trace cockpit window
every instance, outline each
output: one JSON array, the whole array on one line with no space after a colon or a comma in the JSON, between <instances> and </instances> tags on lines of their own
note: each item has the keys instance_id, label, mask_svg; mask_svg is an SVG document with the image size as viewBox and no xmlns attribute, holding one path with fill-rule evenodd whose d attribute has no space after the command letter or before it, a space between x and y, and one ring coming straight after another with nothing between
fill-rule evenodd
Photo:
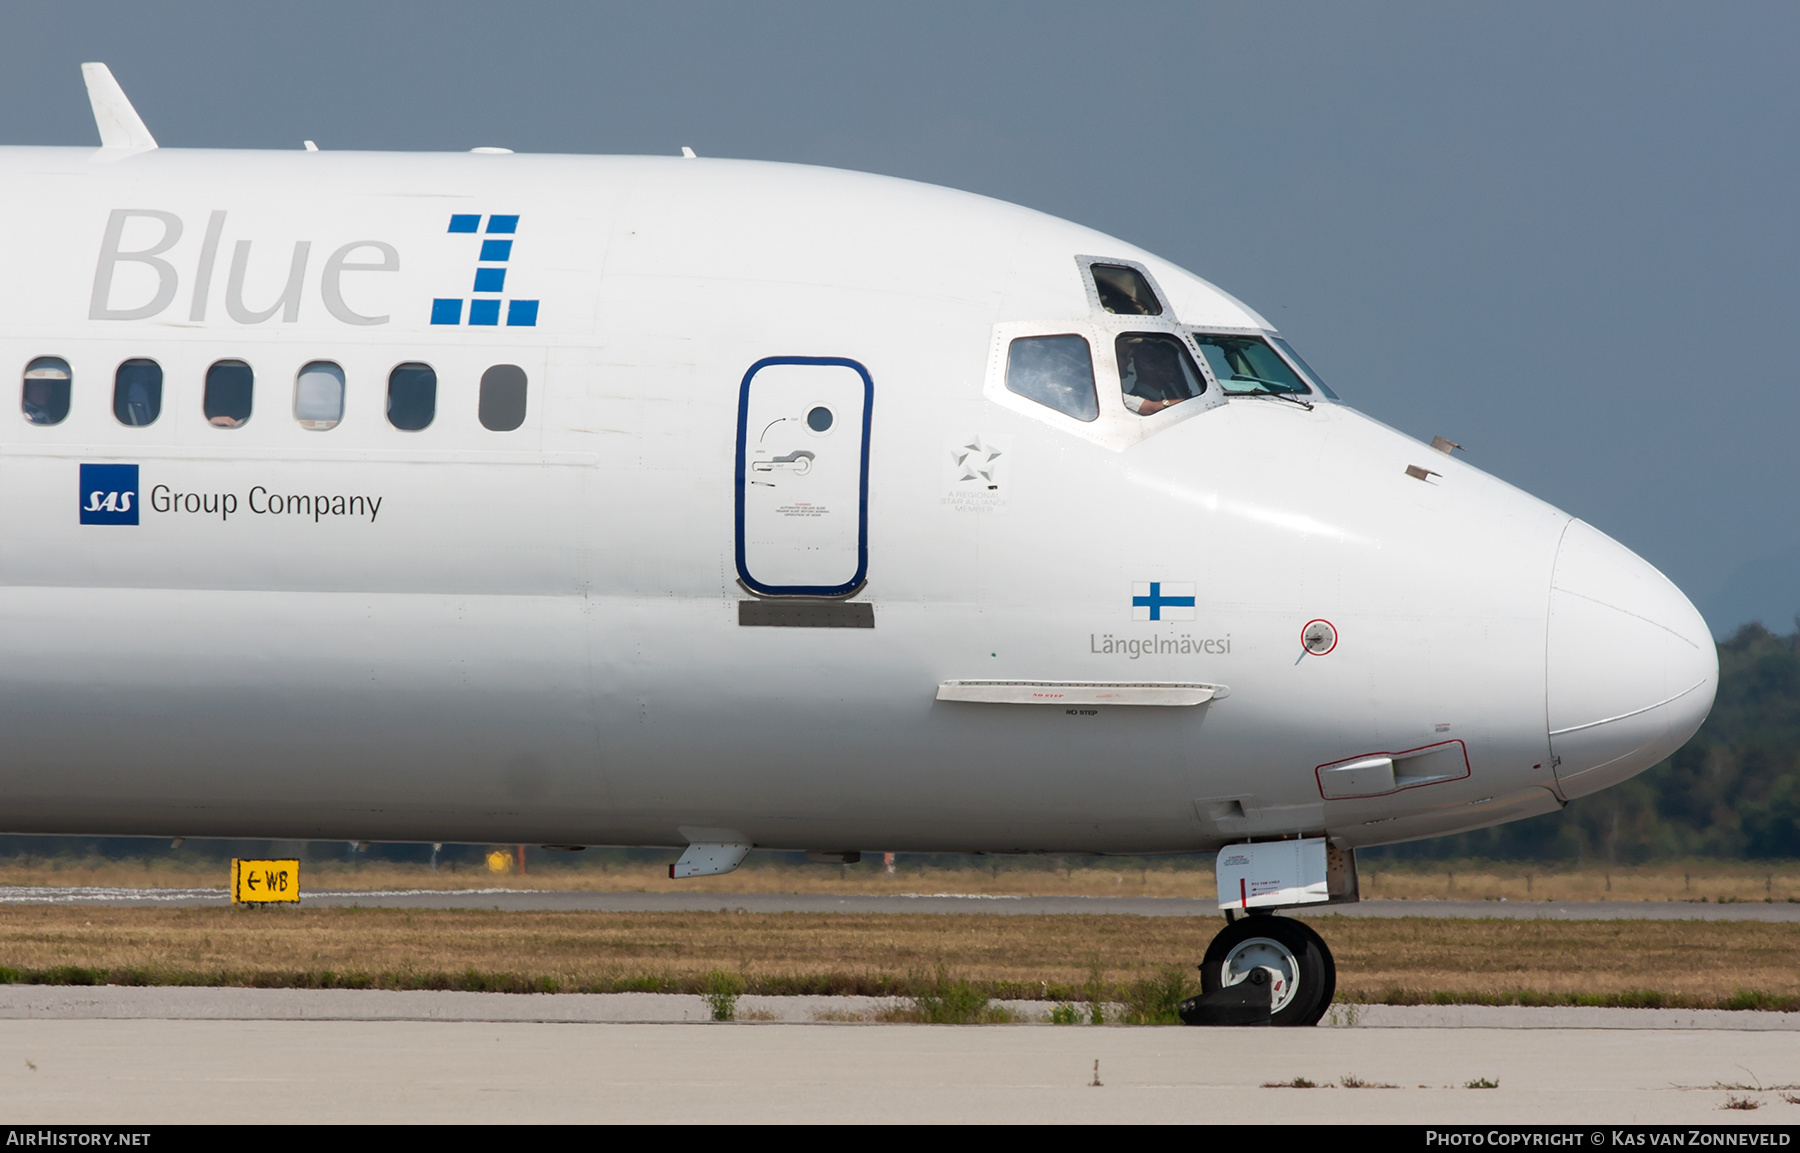
<instances>
[{"instance_id":1,"label":"cockpit window","mask_svg":"<svg viewBox=\"0 0 1800 1153\"><path fill-rule=\"evenodd\" d=\"M1228 395L1266 394L1285 395L1311 393L1309 386L1262 337L1253 336L1194 333L1194 339L1216 378Z\"/></svg>"},{"instance_id":2,"label":"cockpit window","mask_svg":"<svg viewBox=\"0 0 1800 1153\"><path fill-rule=\"evenodd\" d=\"M1324 383L1319 375L1294 349L1287 341L1279 337L1275 337L1274 342L1312 385L1326 396L1334 400L1340 399L1334 391Z\"/></svg>"},{"instance_id":3,"label":"cockpit window","mask_svg":"<svg viewBox=\"0 0 1800 1153\"><path fill-rule=\"evenodd\" d=\"M1009 344L1006 380L1008 390L1084 422L1094 421L1098 415L1098 404L1089 343L1080 335L1069 334L1017 338Z\"/></svg>"},{"instance_id":4,"label":"cockpit window","mask_svg":"<svg viewBox=\"0 0 1800 1153\"><path fill-rule=\"evenodd\" d=\"M1089 267L1102 306L1109 312L1121 315L1160 316L1164 309L1142 272L1128 266L1096 263Z\"/></svg>"},{"instance_id":5,"label":"cockpit window","mask_svg":"<svg viewBox=\"0 0 1800 1153\"><path fill-rule=\"evenodd\" d=\"M1128 409L1142 416L1150 416L1180 402L1200 396L1205 391L1205 382L1179 337L1164 333L1125 333L1116 338L1116 350L1123 402Z\"/></svg>"}]
</instances>

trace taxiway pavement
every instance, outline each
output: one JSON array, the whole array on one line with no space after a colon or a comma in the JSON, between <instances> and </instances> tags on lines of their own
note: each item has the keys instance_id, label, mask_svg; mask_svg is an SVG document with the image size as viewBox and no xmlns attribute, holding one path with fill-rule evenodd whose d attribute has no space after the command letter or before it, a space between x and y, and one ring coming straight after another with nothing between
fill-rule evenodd
<instances>
[{"instance_id":1,"label":"taxiway pavement","mask_svg":"<svg viewBox=\"0 0 1800 1153\"><path fill-rule=\"evenodd\" d=\"M457 994L421 994L446 1000L439 1019L338 1019L50 1016L8 1020L0 1033L0 1110L13 1124L195 1122L1132 1122L1557 1124L1582 1133L1624 1123L1799 1124L1800 1049L1787 1029L1385 1027L1371 1024L1319 1029L1210 1029L1031 1025L985 1026L753 1023L632 1023L469 1020ZM1757 1102L1756 1111L1725 1110L1733 1098Z\"/></svg>"},{"instance_id":2,"label":"taxiway pavement","mask_svg":"<svg viewBox=\"0 0 1800 1153\"><path fill-rule=\"evenodd\" d=\"M409 1021L592 1024L648 1024L711 1023L711 1005L699 995L638 993L588 994L520 994L414 990L276 989L204 986L65 986L0 984L0 1021L64 1020ZM1363 1005L1339 1003L1320 1026L1325 1028L1566 1030L1575 1029L1800 1032L1800 1013L1678 1009L1619 1009L1581 1006ZM883 1010L907 1003L899 997L743 995L736 1004L741 1022L872 1023ZM1022 1023L1047 1023L1054 1001L996 1000ZM1107 1014L1116 1021L1124 1007L1109 1004Z\"/></svg>"}]
</instances>

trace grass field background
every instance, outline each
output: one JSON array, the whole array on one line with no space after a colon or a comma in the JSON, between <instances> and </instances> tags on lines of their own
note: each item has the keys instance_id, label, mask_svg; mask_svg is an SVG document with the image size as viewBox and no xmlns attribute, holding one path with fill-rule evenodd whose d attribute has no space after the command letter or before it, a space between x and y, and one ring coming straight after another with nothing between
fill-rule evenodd
<instances>
[{"instance_id":1,"label":"grass field background","mask_svg":"<svg viewBox=\"0 0 1800 1153\"><path fill-rule=\"evenodd\" d=\"M1137 896L1207 898L1215 893L1211 862L1178 859L1012 858L898 858L891 874L877 854L855 865L796 864L786 855L754 853L744 867L724 876L671 881L666 861L613 851L570 853L526 848L522 872L515 845L493 848L499 868L464 861L430 865L373 860L307 861L302 867L302 889L329 890L514 888L519 889L667 892L949 893L1031 895ZM1397 863L1363 861L1360 871L1364 899L1437 899L1535 901L1800 901L1800 863L1677 862L1635 866L1546 867L1484 861ZM96 886L142 888L225 888L228 865L215 857L175 853L146 859L66 855L0 857L0 886Z\"/></svg>"},{"instance_id":2,"label":"grass field background","mask_svg":"<svg viewBox=\"0 0 1800 1153\"><path fill-rule=\"evenodd\" d=\"M0 908L0 979L27 982L463 989L522 992L703 991L709 973L731 973L747 992L913 994L951 977L994 997L1130 1001L1149 988L1198 987L1194 964L1222 922L1214 917L744 914L725 906L718 912L645 914L324 908L125 909L34 905ZM1597 1004L1800 1010L1800 925L1736 922L1366 919L1307 917L1327 939L1339 965L1338 1001L1371 1003Z\"/></svg>"}]
</instances>

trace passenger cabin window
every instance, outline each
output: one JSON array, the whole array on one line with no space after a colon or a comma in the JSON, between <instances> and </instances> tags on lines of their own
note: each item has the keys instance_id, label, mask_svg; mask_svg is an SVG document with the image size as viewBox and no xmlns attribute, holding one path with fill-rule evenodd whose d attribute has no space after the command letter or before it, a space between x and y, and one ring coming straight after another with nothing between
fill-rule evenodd
<instances>
[{"instance_id":1,"label":"passenger cabin window","mask_svg":"<svg viewBox=\"0 0 1800 1153\"><path fill-rule=\"evenodd\" d=\"M1309 386L1263 338L1255 336L1225 335L1194 333L1194 338L1214 375L1228 395L1286 395L1311 393Z\"/></svg>"},{"instance_id":2,"label":"passenger cabin window","mask_svg":"<svg viewBox=\"0 0 1800 1153\"><path fill-rule=\"evenodd\" d=\"M1128 266L1095 263L1089 267L1102 306L1109 312L1121 315L1160 316L1164 309L1142 272Z\"/></svg>"},{"instance_id":3,"label":"passenger cabin window","mask_svg":"<svg viewBox=\"0 0 1800 1153\"><path fill-rule=\"evenodd\" d=\"M407 363L396 367L389 376L387 411L388 418L394 427L407 431L418 431L428 426L434 418L437 379L433 368L420 363Z\"/></svg>"},{"instance_id":4,"label":"passenger cabin window","mask_svg":"<svg viewBox=\"0 0 1800 1153\"><path fill-rule=\"evenodd\" d=\"M489 431L511 431L520 427L525 419L527 403L527 376L523 369L514 365L495 365L485 371L480 379L478 410L480 422Z\"/></svg>"},{"instance_id":5,"label":"passenger cabin window","mask_svg":"<svg viewBox=\"0 0 1800 1153\"><path fill-rule=\"evenodd\" d=\"M1116 351L1123 402L1128 409L1142 416L1149 416L1204 393L1205 381L1179 337L1165 333L1125 333L1116 338Z\"/></svg>"},{"instance_id":6,"label":"passenger cabin window","mask_svg":"<svg viewBox=\"0 0 1800 1153\"><path fill-rule=\"evenodd\" d=\"M28 422L39 425L57 425L66 418L70 409L72 376L68 363L60 358L40 357L29 362L23 375L22 388L22 412Z\"/></svg>"},{"instance_id":7,"label":"passenger cabin window","mask_svg":"<svg viewBox=\"0 0 1800 1153\"><path fill-rule=\"evenodd\" d=\"M163 373L158 363L149 359L136 358L123 361L116 370L113 406L116 419L123 425L137 427L146 426L155 422L160 415L163 387Z\"/></svg>"},{"instance_id":8,"label":"passenger cabin window","mask_svg":"<svg viewBox=\"0 0 1800 1153\"><path fill-rule=\"evenodd\" d=\"M1084 422L1094 421L1098 415L1098 404L1089 343L1083 336L1071 334L1016 338L1009 345L1006 381L1008 390Z\"/></svg>"},{"instance_id":9,"label":"passenger cabin window","mask_svg":"<svg viewBox=\"0 0 1800 1153\"><path fill-rule=\"evenodd\" d=\"M325 430L335 427L342 419L345 391L345 377L340 365L327 361L316 361L305 365L297 375L295 397L295 418L304 429Z\"/></svg>"},{"instance_id":10,"label":"passenger cabin window","mask_svg":"<svg viewBox=\"0 0 1800 1153\"><path fill-rule=\"evenodd\" d=\"M251 416L254 378L251 367L247 363L237 360L223 360L213 364L206 373L202 412L210 425L223 428L236 428L242 426Z\"/></svg>"}]
</instances>

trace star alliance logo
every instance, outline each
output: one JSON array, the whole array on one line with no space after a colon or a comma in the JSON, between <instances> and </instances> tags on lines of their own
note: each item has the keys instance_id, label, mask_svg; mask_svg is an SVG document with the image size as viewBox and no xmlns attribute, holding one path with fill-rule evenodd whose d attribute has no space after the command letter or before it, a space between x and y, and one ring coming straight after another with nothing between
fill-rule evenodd
<instances>
[{"instance_id":1,"label":"star alliance logo","mask_svg":"<svg viewBox=\"0 0 1800 1153\"><path fill-rule=\"evenodd\" d=\"M1012 441L1010 436L978 433L949 435L944 442L942 506L960 512L987 512L1002 513L1007 510Z\"/></svg>"},{"instance_id":2,"label":"star alliance logo","mask_svg":"<svg viewBox=\"0 0 1800 1153\"><path fill-rule=\"evenodd\" d=\"M989 490L998 490L996 479L998 463L1005 454L990 444L985 444L978 435L970 443L957 446L951 450L952 460L960 474L958 481L979 481L984 483Z\"/></svg>"}]
</instances>

